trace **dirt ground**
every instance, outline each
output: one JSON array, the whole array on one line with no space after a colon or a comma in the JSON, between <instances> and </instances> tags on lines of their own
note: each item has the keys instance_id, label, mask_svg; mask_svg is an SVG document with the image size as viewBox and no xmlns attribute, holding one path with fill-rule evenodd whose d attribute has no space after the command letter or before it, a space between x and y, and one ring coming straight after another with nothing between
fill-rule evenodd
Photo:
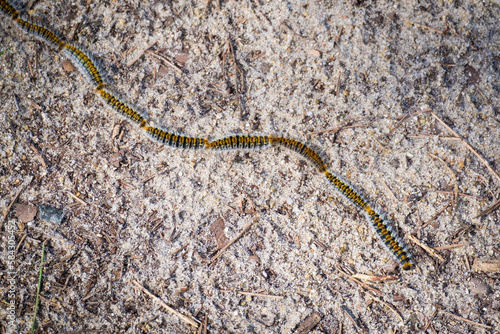
<instances>
[{"instance_id":1,"label":"dirt ground","mask_svg":"<svg viewBox=\"0 0 500 334\"><path fill-rule=\"evenodd\" d=\"M51 45L19 30L7 16L0 15L0 202L1 236L0 317L2 333L28 333L32 326L43 243L46 247L35 333L500 333L500 209L489 210L500 198L500 7L497 1L228 1L35 1L16 3L35 22L46 25L93 56L115 92L160 127L194 136L215 138L231 134L282 134L311 144L325 156L330 169L350 182L385 213L413 254L416 269L403 272L361 214L301 157L284 149L221 152L175 150L152 141L136 126L124 120L101 100L85 76ZM9 235L15 236L14 261L9 263ZM55 209L52 218L41 218L47 207Z\"/></svg>"}]
</instances>

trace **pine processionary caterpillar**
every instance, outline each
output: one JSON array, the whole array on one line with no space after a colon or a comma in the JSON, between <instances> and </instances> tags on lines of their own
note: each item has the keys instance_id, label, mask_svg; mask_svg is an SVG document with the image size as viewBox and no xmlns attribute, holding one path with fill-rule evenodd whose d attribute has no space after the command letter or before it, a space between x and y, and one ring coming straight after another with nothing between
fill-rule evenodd
<instances>
[{"instance_id":1,"label":"pine processionary caterpillar","mask_svg":"<svg viewBox=\"0 0 500 334\"><path fill-rule=\"evenodd\" d=\"M54 33L50 30L42 26L23 20L19 17L14 20L18 25L20 27L27 32L36 35L53 44L60 50L64 48L66 44Z\"/></svg>"},{"instance_id":2,"label":"pine processionary caterpillar","mask_svg":"<svg viewBox=\"0 0 500 334\"><path fill-rule=\"evenodd\" d=\"M377 234L393 254L400 262L404 270L412 269L413 265L409 256L403 245L393 234L392 229L376 211L372 209L365 199L353 189L354 188L332 173L325 170L324 173L329 182L352 203L359 209L364 212L369 222L374 228Z\"/></svg>"},{"instance_id":3,"label":"pine processionary caterpillar","mask_svg":"<svg viewBox=\"0 0 500 334\"><path fill-rule=\"evenodd\" d=\"M99 71L97 67L88 55L79 49L72 45L66 44L64 47L64 49L83 69L88 75L93 84L97 87L97 90L101 90L106 86Z\"/></svg>"},{"instance_id":4,"label":"pine processionary caterpillar","mask_svg":"<svg viewBox=\"0 0 500 334\"><path fill-rule=\"evenodd\" d=\"M119 113L129 119L135 123L139 124L140 127L143 128L146 126L146 119L139 113L132 108L128 106L110 93L103 89L99 89L98 92L108 105L109 105Z\"/></svg>"},{"instance_id":5,"label":"pine processionary caterpillar","mask_svg":"<svg viewBox=\"0 0 500 334\"><path fill-rule=\"evenodd\" d=\"M392 253L400 262L403 269L408 270L414 268L410 258L401 241L396 237L387 221L378 213L368 203L354 188L337 176L327 170L324 160L315 150L297 140L279 136L253 135L233 135L210 141L205 138L190 137L176 134L158 128L147 126L147 119L105 89L106 85L103 80L101 74L92 59L85 53L73 45L67 44L48 28L23 20L19 16L19 12L8 0L0 0L0 10L14 20L21 29L38 36L62 49L81 66L97 89L104 101L119 113L140 126L149 135L154 139L169 146L190 149L197 149L206 148L212 150L247 149L253 149L274 146L283 146L298 153L313 163L320 173L324 174L329 182L344 196L359 209L363 212L375 231Z\"/></svg>"},{"instance_id":6,"label":"pine processionary caterpillar","mask_svg":"<svg viewBox=\"0 0 500 334\"><path fill-rule=\"evenodd\" d=\"M404 246L400 240L395 236L392 230L392 227L388 225L380 215L368 205L366 205L364 210L366 214L368 219L371 223L375 230L377 234L393 254L400 262L401 265L404 270L409 270L413 268L413 264Z\"/></svg>"},{"instance_id":7,"label":"pine processionary caterpillar","mask_svg":"<svg viewBox=\"0 0 500 334\"><path fill-rule=\"evenodd\" d=\"M293 139L282 137L271 137L271 143L276 146L276 145L283 146L298 153L313 163L318 169L321 174L326 170L326 165L320 155L313 149L304 144L299 141Z\"/></svg>"},{"instance_id":8,"label":"pine processionary caterpillar","mask_svg":"<svg viewBox=\"0 0 500 334\"><path fill-rule=\"evenodd\" d=\"M10 17L14 20L16 20L19 14L19 11L16 10L14 6L11 5L8 1L4 0L0 0L0 10Z\"/></svg>"},{"instance_id":9,"label":"pine processionary caterpillar","mask_svg":"<svg viewBox=\"0 0 500 334\"><path fill-rule=\"evenodd\" d=\"M151 137L160 142L169 146L173 147L189 149L195 149L206 148L208 145L208 140L203 138L189 137L176 134L157 128L148 126L144 129Z\"/></svg>"},{"instance_id":10,"label":"pine processionary caterpillar","mask_svg":"<svg viewBox=\"0 0 500 334\"><path fill-rule=\"evenodd\" d=\"M268 146L270 143L270 137L268 136L237 135L225 137L209 142L208 147L209 149L216 150L242 149L247 149L262 148Z\"/></svg>"},{"instance_id":11,"label":"pine processionary caterpillar","mask_svg":"<svg viewBox=\"0 0 500 334\"><path fill-rule=\"evenodd\" d=\"M324 173L329 182L340 192L359 209L363 210L367 204L363 197L356 192L351 186L332 173L325 170Z\"/></svg>"}]
</instances>

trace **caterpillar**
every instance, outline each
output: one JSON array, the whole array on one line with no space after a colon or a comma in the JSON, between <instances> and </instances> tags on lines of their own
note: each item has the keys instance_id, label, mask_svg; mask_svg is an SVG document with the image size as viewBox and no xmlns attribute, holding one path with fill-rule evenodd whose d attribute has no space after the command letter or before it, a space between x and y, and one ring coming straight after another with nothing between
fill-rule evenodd
<instances>
[{"instance_id":1,"label":"caterpillar","mask_svg":"<svg viewBox=\"0 0 500 334\"><path fill-rule=\"evenodd\" d=\"M147 120L139 113L132 108L127 105L110 93L102 88L97 90L98 92L105 102L109 105L119 113L127 118L133 122L139 124L140 127L143 128L146 126Z\"/></svg>"},{"instance_id":2,"label":"caterpillar","mask_svg":"<svg viewBox=\"0 0 500 334\"><path fill-rule=\"evenodd\" d=\"M242 149L262 148L270 145L270 136L235 135L233 136L224 137L210 142L209 141L208 148L214 150Z\"/></svg>"},{"instance_id":3,"label":"caterpillar","mask_svg":"<svg viewBox=\"0 0 500 334\"><path fill-rule=\"evenodd\" d=\"M148 126L144 129L150 136L161 143L165 144L172 147L182 148L189 149L195 149L204 148L208 147L208 140L201 138L189 137L176 134L157 128Z\"/></svg>"},{"instance_id":4,"label":"caterpillar","mask_svg":"<svg viewBox=\"0 0 500 334\"><path fill-rule=\"evenodd\" d=\"M413 264L409 255L401 241L395 236L392 230L392 227L388 225L380 215L368 205L366 205L364 210L369 222L371 222L373 227L380 238L393 254L400 262L401 265L404 270L412 269Z\"/></svg>"},{"instance_id":5,"label":"caterpillar","mask_svg":"<svg viewBox=\"0 0 500 334\"><path fill-rule=\"evenodd\" d=\"M4 0L0 0L0 10L10 17L14 20L16 20L19 14L19 10L18 12L8 1Z\"/></svg>"},{"instance_id":6,"label":"caterpillar","mask_svg":"<svg viewBox=\"0 0 500 334\"><path fill-rule=\"evenodd\" d=\"M403 244L398 238L393 235L392 229L377 212L373 209L371 207L366 200L347 183L340 178L329 171L325 170L324 174L329 182L356 207L364 212L367 219L374 229L376 233L393 254L400 262L404 270L410 270L413 266L410 257Z\"/></svg>"},{"instance_id":7,"label":"caterpillar","mask_svg":"<svg viewBox=\"0 0 500 334\"><path fill-rule=\"evenodd\" d=\"M61 51L67 44L61 40L56 34L47 28L21 19L18 16L15 20L18 26L27 32L36 35L53 44Z\"/></svg>"},{"instance_id":8,"label":"caterpillar","mask_svg":"<svg viewBox=\"0 0 500 334\"><path fill-rule=\"evenodd\" d=\"M109 92L100 72L92 59L84 52L73 45L66 43L53 32L47 28L24 20L18 17L20 12L7 0L0 0L0 10L12 19L22 29L41 38L63 50L70 58L74 59L87 75L99 94L109 106L136 124L152 138L163 144L173 147L191 149L225 150L234 149L249 149L281 146L296 152L311 162L320 174L324 174L329 183L366 216L367 220L382 241L399 261L402 268L408 270L414 267L409 254L402 243L396 236L388 222L371 206L366 199L351 186L333 173L327 170L327 166L324 160L316 150L299 141L281 136L253 135L234 135L221 138L210 141L206 138L192 137L172 133L165 130L147 125L147 118Z\"/></svg>"},{"instance_id":9,"label":"caterpillar","mask_svg":"<svg viewBox=\"0 0 500 334\"><path fill-rule=\"evenodd\" d=\"M98 91L103 89L106 86L99 71L97 67L94 63L89 56L79 49L72 45L67 44L64 45L64 49L68 55L76 61L83 69L87 74L92 82L97 88Z\"/></svg>"},{"instance_id":10,"label":"caterpillar","mask_svg":"<svg viewBox=\"0 0 500 334\"><path fill-rule=\"evenodd\" d=\"M318 169L321 174L326 170L326 165L320 155L313 149L304 144L299 141L292 139L284 137L272 137L270 142L274 145L278 145L283 146L298 153L313 163Z\"/></svg>"}]
</instances>

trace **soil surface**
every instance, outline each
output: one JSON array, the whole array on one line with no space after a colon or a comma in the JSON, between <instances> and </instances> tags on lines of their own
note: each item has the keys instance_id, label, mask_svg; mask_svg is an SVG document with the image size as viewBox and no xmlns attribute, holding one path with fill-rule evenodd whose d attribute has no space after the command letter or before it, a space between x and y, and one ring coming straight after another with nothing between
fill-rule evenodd
<instances>
[{"instance_id":1,"label":"soil surface","mask_svg":"<svg viewBox=\"0 0 500 334\"><path fill-rule=\"evenodd\" d=\"M285 149L220 152L178 150L158 144L104 103L79 67L43 40L20 30L6 15L0 15L0 205L1 233L0 320L2 333L28 333L32 328L43 244L45 255L35 333L435 333L498 333L500 329L500 210L489 210L500 198L500 7L497 1L218 1L37 1L15 3L34 23L46 25L93 57L116 95L146 115L153 124L190 136L216 138L232 134L280 134L306 142L323 154L330 169L348 181L385 214L413 254L416 269L403 271L360 213L303 158Z\"/></svg>"}]
</instances>

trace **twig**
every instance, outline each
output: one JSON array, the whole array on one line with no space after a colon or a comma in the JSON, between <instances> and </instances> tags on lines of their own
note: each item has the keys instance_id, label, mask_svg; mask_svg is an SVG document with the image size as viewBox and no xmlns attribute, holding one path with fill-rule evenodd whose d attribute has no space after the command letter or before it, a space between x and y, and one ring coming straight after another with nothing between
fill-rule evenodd
<instances>
[{"instance_id":1,"label":"twig","mask_svg":"<svg viewBox=\"0 0 500 334\"><path fill-rule=\"evenodd\" d=\"M336 266L337 271L346 276L358 284L370 291L375 292L381 295L383 295L383 293L381 291L370 286L369 285L362 282L350 275L344 272L337 267Z\"/></svg>"},{"instance_id":2,"label":"twig","mask_svg":"<svg viewBox=\"0 0 500 334\"><path fill-rule=\"evenodd\" d=\"M500 207L500 199L499 199L491 206L487 209L480 213L475 217L473 218L476 218L487 215L495 210Z\"/></svg>"},{"instance_id":3,"label":"twig","mask_svg":"<svg viewBox=\"0 0 500 334\"><path fill-rule=\"evenodd\" d=\"M145 50L145 53L151 54L153 56L162 61L176 71L179 75L182 74L183 74L183 70L180 67L164 56L157 53L153 51L149 50Z\"/></svg>"},{"instance_id":4,"label":"twig","mask_svg":"<svg viewBox=\"0 0 500 334\"><path fill-rule=\"evenodd\" d=\"M462 193L458 193L458 196L461 196L475 199L479 201L488 201L486 200L488 199L475 196L468 194ZM428 192L443 194L454 194L454 192L446 191L432 191L432 190Z\"/></svg>"},{"instance_id":5,"label":"twig","mask_svg":"<svg viewBox=\"0 0 500 334\"><path fill-rule=\"evenodd\" d=\"M408 234L406 235L409 240L411 240L422 248L432 256L444 262L444 258L439 255L434 249L426 245L419 240L417 238L410 234Z\"/></svg>"},{"instance_id":6,"label":"twig","mask_svg":"<svg viewBox=\"0 0 500 334\"><path fill-rule=\"evenodd\" d=\"M34 311L33 322L31 332L31 334L35 333L36 322L36 318L40 296L41 286L42 282L43 268L45 257L45 243L46 242L42 243L42 251L40 268L38 285L37 288L37 294L36 298Z\"/></svg>"},{"instance_id":7,"label":"twig","mask_svg":"<svg viewBox=\"0 0 500 334\"><path fill-rule=\"evenodd\" d=\"M127 63L127 67L131 67L132 66L141 58L144 53L155 45L158 41L158 39L151 44L144 50L140 53L138 57L137 57L132 61L128 64ZM136 48L131 49L124 54L122 58L124 58L130 53L138 47L134 47Z\"/></svg>"},{"instance_id":8,"label":"twig","mask_svg":"<svg viewBox=\"0 0 500 334\"><path fill-rule=\"evenodd\" d=\"M430 156L442 162L448 170L453 176L454 185L454 189L453 206L455 210L456 208L456 204L458 196L458 187L457 178L454 172L453 171L444 160L437 156L430 153L429 154Z\"/></svg>"},{"instance_id":9,"label":"twig","mask_svg":"<svg viewBox=\"0 0 500 334\"><path fill-rule=\"evenodd\" d=\"M443 212L446 210L453 201L454 200L451 200L441 209L430 219L426 222L422 224L422 228L425 228L427 226L434 220Z\"/></svg>"},{"instance_id":10,"label":"twig","mask_svg":"<svg viewBox=\"0 0 500 334\"><path fill-rule=\"evenodd\" d=\"M436 247L433 249L438 250L443 250L456 248L461 247L467 246L470 244L466 243L463 243L459 244L455 244L443 246Z\"/></svg>"},{"instance_id":11,"label":"twig","mask_svg":"<svg viewBox=\"0 0 500 334\"><path fill-rule=\"evenodd\" d=\"M494 328L493 327L472 321L462 317L446 311L441 309L440 308L440 312L442 312L446 314L455 318L471 324L485 328L490 329Z\"/></svg>"},{"instance_id":12,"label":"twig","mask_svg":"<svg viewBox=\"0 0 500 334\"><path fill-rule=\"evenodd\" d=\"M43 167L43 168L47 169L47 165L44 157L38 148L32 143L30 143L29 146L34 153L36 154L40 161Z\"/></svg>"},{"instance_id":13,"label":"twig","mask_svg":"<svg viewBox=\"0 0 500 334\"><path fill-rule=\"evenodd\" d=\"M25 185L21 185L21 186L11 202L7 208L2 219L2 226L5 221L7 217L9 212L13 205L16 201L20 194L23 190L25 187ZM31 182L32 178L30 178L30 180L26 183L28 184Z\"/></svg>"},{"instance_id":14,"label":"twig","mask_svg":"<svg viewBox=\"0 0 500 334\"><path fill-rule=\"evenodd\" d=\"M275 299L284 299L284 297L283 296L269 295L265 294L257 293L248 292L238 291L239 294L252 296L268 298Z\"/></svg>"},{"instance_id":15,"label":"twig","mask_svg":"<svg viewBox=\"0 0 500 334\"><path fill-rule=\"evenodd\" d=\"M254 222L252 221L232 240L228 243L222 248L218 251L216 255L210 260L209 264L213 264L225 251L225 250L235 242L252 226Z\"/></svg>"},{"instance_id":16,"label":"twig","mask_svg":"<svg viewBox=\"0 0 500 334\"><path fill-rule=\"evenodd\" d=\"M79 198L75 195L68 191L67 193L71 196L69 197L71 197L78 202L83 205L86 206L87 204L86 202Z\"/></svg>"},{"instance_id":17,"label":"twig","mask_svg":"<svg viewBox=\"0 0 500 334\"><path fill-rule=\"evenodd\" d=\"M421 139L425 138L433 137L437 136L432 134L428 134L414 135L410 134L405 136L408 138ZM460 139L453 136L438 136L439 139L444 140L460 141Z\"/></svg>"},{"instance_id":18,"label":"twig","mask_svg":"<svg viewBox=\"0 0 500 334\"><path fill-rule=\"evenodd\" d=\"M430 30L434 31L442 35L446 32L448 28L446 28L443 30L439 30L435 28L424 25L417 23L414 22L413 24L423 29Z\"/></svg>"},{"instance_id":19,"label":"twig","mask_svg":"<svg viewBox=\"0 0 500 334\"><path fill-rule=\"evenodd\" d=\"M378 298L373 295L371 295L372 298L381 303L387 307L394 313L395 313L402 323L404 323L404 321L401 315L397 309L393 306L391 304L387 303L382 300Z\"/></svg>"},{"instance_id":20,"label":"twig","mask_svg":"<svg viewBox=\"0 0 500 334\"><path fill-rule=\"evenodd\" d=\"M355 278L373 282L378 282L376 283L387 281L393 281L398 279L398 276L396 275L392 275L378 276L362 274L355 274L351 276L354 278Z\"/></svg>"},{"instance_id":21,"label":"twig","mask_svg":"<svg viewBox=\"0 0 500 334\"><path fill-rule=\"evenodd\" d=\"M356 331L357 333L359 329L359 326L356 321L351 314L351 313L346 307L342 306L341 307L345 314L346 314L353 324Z\"/></svg>"},{"instance_id":22,"label":"twig","mask_svg":"<svg viewBox=\"0 0 500 334\"><path fill-rule=\"evenodd\" d=\"M133 278L132 283L133 283L145 293L155 300L163 307L168 311L172 313L178 317L182 320L194 327L198 327L198 326L201 322L198 320L191 317L186 316L177 311L169 306L159 298L150 292L134 279Z\"/></svg>"},{"instance_id":23,"label":"twig","mask_svg":"<svg viewBox=\"0 0 500 334\"><path fill-rule=\"evenodd\" d=\"M329 129L313 132L306 134L308 136L323 133L332 132L336 133L342 130L350 128L364 127L368 126L365 124L355 124L357 125L352 125L339 127L331 129Z\"/></svg>"},{"instance_id":24,"label":"twig","mask_svg":"<svg viewBox=\"0 0 500 334\"><path fill-rule=\"evenodd\" d=\"M400 120L386 136L388 138L390 138L397 128L407 119L411 117L415 116L432 111L432 109L428 108L425 109L411 114L405 115L404 114Z\"/></svg>"},{"instance_id":25,"label":"twig","mask_svg":"<svg viewBox=\"0 0 500 334\"><path fill-rule=\"evenodd\" d=\"M491 167L486 160L479 155L469 144L454 131L443 121L437 116L433 113L431 113L433 116L435 118L456 137L459 138L462 143L485 165L496 178L499 182L500 181L500 177Z\"/></svg>"}]
</instances>

